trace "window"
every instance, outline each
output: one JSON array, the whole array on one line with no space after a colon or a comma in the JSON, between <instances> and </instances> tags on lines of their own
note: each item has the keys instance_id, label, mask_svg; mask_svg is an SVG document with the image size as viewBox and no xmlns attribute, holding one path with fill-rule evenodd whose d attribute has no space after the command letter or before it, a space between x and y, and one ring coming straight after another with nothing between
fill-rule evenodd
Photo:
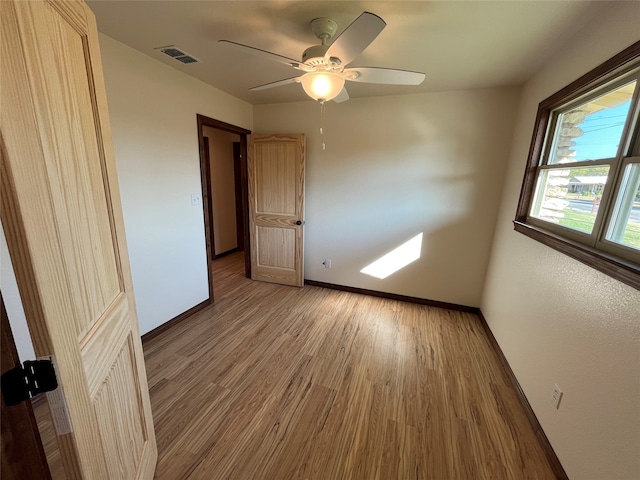
<instances>
[{"instance_id":1,"label":"window","mask_svg":"<svg viewBox=\"0 0 640 480\"><path fill-rule=\"evenodd\" d=\"M566 254L640 290L640 41L552 96L540 103L521 194L514 224L516 230Z\"/></svg>"}]
</instances>

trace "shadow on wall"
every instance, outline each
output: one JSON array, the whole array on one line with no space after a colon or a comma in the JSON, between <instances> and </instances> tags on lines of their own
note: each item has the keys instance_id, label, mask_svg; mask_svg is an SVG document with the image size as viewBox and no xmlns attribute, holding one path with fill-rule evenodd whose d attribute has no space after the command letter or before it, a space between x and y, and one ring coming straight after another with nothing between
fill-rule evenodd
<instances>
[{"instance_id":1,"label":"shadow on wall","mask_svg":"<svg viewBox=\"0 0 640 480\"><path fill-rule=\"evenodd\" d=\"M450 164L438 165L432 160L436 155L426 147L419 153L406 151L397 162L390 162L382 156L378 162L377 155L369 157L367 168L355 162L345 162L351 170L360 174L360 179L348 187L346 167L340 170L341 180L332 190L323 207L315 212L319 217L310 223L309 236L315 236L321 226L325 228L319 235L332 237L328 244L340 244L339 252L321 253L319 258L334 258L334 271L319 270L323 278L311 278L344 285L471 306L479 305L493 232L499 190L488 193L483 190L485 172L468 171L478 166L466 156L460 167ZM404 265L392 274L370 276L365 269L408 241L408 259L397 253L393 261ZM450 158L453 145L429 147L441 150L442 158ZM315 238L308 253L317 248L325 249L326 245L318 245ZM441 171L446 169L468 170L459 174ZM420 253L416 255L416 242Z\"/></svg>"},{"instance_id":2,"label":"shadow on wall","mask_svg":"<svg viewBox=\"0 0 640 480\"><path fill-rule=\"evenodd\" d=\"M472 306L479 305L491 248L519 91L506 89L369 99L353 102L339 114L335 108L328 122L331 128L327 141L330 154L310 156L310 176L308 185L309 213L318 216L308 233L318 236L323 241L311 240L310 256L318 249L320 258L334 258L334 272L312 266L309 273L318 275L318 280L362 288ZM422 232L421 256L382 280L362 273L363 269Z\"/></svg>"},{"instance_id":3,"label":"shadow on wall","mask_svg":"<svg viewBox=\"0 0 640 480\"><path fill-rule=\"evenodd\" d=\"M320 277L307 277L326 282L470 306L479 305L494 227L496 192L486 195L482 188L484 172L469 171L477 167L469 152L462 152L453 145L435 144L412 151L408 149L393 155L400 160L392 162L379 151L367 158L368 169L356 162L345 162L350 170L360 174L360 180L347 187L348 181L333 182L334 187L323 208L315 212L320 218L310 221L309 236L315 236L320 227L324 227L323 235L333 237L326 244L340 244L339 252L321 253L319 258L333 258L333 270L319 269ZM385 275L371 275L370 269L385 262L379 259L395 251L387 259L400 268ZM457 157L460 163L448 162L438 165L434 158ZM326 249L325 245L317 245L314 238L312 248ZM339 172L347 177L346 167ZM312 259L313 252L310 247L307 251ZM451 170L466 171L454 174Z\"/></svg>"},{"instance_id":4,"label":"shadow on wall","mask_svg":"<svg viewBox=\"0 0 640 480\"><path fill-rule=\"evenodd\" d=\"M401 245L388 251L388 241L380 241L377 249L374 241L362 254L353 256L341 267L353 273L358 272L358 287L367 289L475 307L479 306L479 302L484 272L483 258L478 258L477 252L468 246L469 237L467 225L473 217L463 217L452 223L433 228L412 237ZM376 249L385 254L373 260L371 253Z\"/></svg>"},{"instance_id":5,"label":"shadow on wall","mask_svg":"<svg viewBox=\"0 0 640 480\"><path fill-rule=\"evenodd\" d=\"M310 102L256 107L254 119L257 131L266 133L301 132L307 134L305 277L311 280L471 306L479 306L490 251L519 96L519 89L506 88L460 92L448 92L390 97L357 98L338 105L328 105L326 113L326 151L320 150L318 105ZM364 268L422 232L423 236L420 257L383 280L359 272ZM331 270L322 265L324 259L332 259Z\"/></svg>"}]
</instances>

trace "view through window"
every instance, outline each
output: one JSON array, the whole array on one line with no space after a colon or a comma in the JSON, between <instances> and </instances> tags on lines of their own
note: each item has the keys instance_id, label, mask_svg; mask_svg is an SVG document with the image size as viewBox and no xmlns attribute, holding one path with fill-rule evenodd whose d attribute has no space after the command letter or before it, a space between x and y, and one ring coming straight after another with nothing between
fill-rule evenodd
<instances>
[{"instance_id":1,"label":"view through window","mask_svg":"<svg viewBox=\"0 0 640 480\"><path fill-rule=\"evenodd\" d=\"M640 289L640 122L638 118L640 114L640 41L620 54L540 104L532 147L515 223L517 230L626 282Z\"/></svg>"}]
</instances>

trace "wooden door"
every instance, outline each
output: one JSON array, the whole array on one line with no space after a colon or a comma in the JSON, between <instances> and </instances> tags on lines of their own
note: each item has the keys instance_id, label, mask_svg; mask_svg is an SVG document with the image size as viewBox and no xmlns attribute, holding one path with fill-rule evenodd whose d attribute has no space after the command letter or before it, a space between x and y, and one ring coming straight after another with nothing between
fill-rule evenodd
<instances>
[{"instance_id":1,"label":"wooden door","mask_svg":"<svg viewBox=\"0 0 640 480\"><path fill-rule=\"evenodd\" d=\"M248 152L249 203L251 242L251 270L253 279L274 283L303 287L304 275L303 240L304 236L305 139L304 134L249 135Z\"/></svg>"},{"instance_id":2,"label":"wooden door","mask_svg":"<svg viewBox=\"0 0 640 480\"><path fill-rule=\"evenodd\" d=\"M106 479L152 479L157 455L142 348L136 315L106 101L94 15L85 4L78 0L61 2L0 1L1 34L0 57L0 154L1 197L0 214L37 357L53 354L57 365L59 381L68 409L68 421L58 421L58 440L67 478Z\"/></svg>"}]
</instances>

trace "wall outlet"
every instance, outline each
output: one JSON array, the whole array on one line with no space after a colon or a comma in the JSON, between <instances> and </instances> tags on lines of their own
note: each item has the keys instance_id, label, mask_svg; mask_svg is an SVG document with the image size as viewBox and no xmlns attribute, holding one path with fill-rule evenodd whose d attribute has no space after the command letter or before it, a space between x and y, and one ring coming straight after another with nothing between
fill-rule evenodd
<instances>
[{"instance_id":1,"label":"wall outlet","mask_svg":"<svg viewBox=\"0 0 640 480\"><path fill-rule=\"evenodd\" d=\"M202 204L202 197L200 193L192 193L191 196L191 205L194 206L198 206Z\"/></svg>"},{"instance_id":2,"label":"wall outlet","mask_svg":"<svg viewBox=\"0 0 640 480\"><path fill-rule=\"evenodd\" d=\"M332 260L330 259L326 259L321 263L326 267L324 268L330 269L332 265Z\"/></svg>"},{"instance_id":3,"label":"wall outlet","mask_svg":"<svg viewBox=\"0 0 640 480\"><path fill-rule=\"evenodd\" d=\"M556 409L559 409L560 403L563 396L563 392L557 384L555 384L554 387L552 395L552 402Z\"/></svg>"}]
</instances>

